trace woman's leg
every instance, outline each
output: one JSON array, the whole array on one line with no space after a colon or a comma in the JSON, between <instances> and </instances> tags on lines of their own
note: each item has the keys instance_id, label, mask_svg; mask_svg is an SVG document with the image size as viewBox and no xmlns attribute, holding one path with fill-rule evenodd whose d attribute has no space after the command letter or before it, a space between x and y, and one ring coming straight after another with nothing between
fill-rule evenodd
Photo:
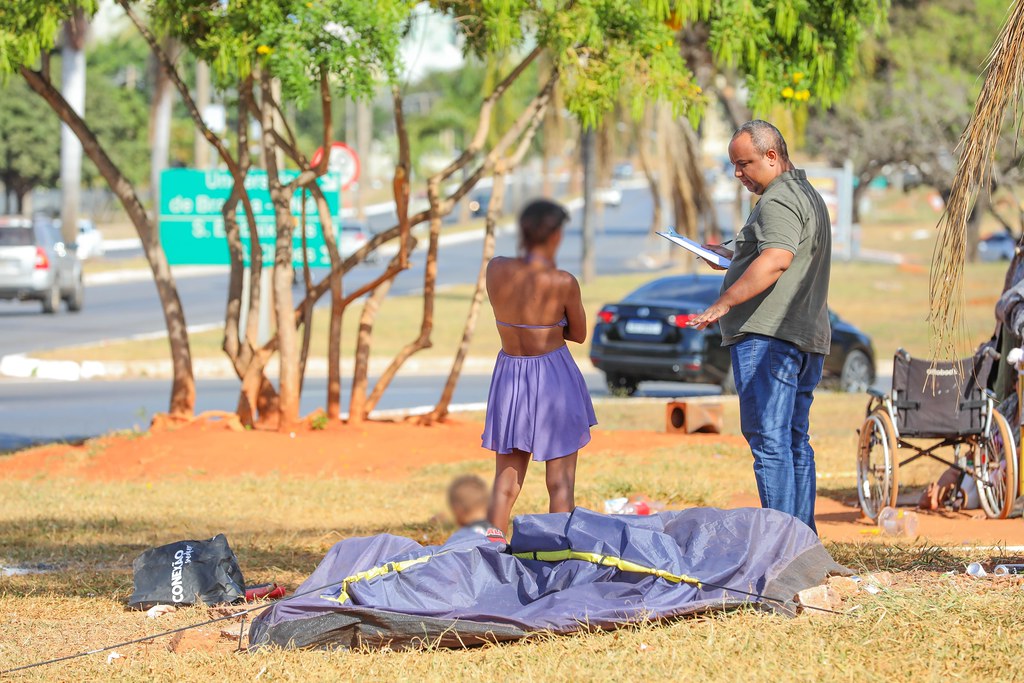
<instances>
[{"instance_id":1,"label":"woman's leg","mask_svg":"<svg viewBox=\"0 0 1024 683\"><path fill-rule=\"evenodd\" d=\"M491 525L498 528L507 536L511 512L520 492L530 460L529 454L519 450L514 450L508 454L496 454L496 470L488 516Z\"/></svg>"},{"instance_id":2,"label":"woman's leg","mask_svg":"<svg viewBox=\"0 0 1024 683\"><path fill-rule=\"evenodd\" d=\"M574 488L578 451L567 456L551 460L546 462L546 482L549 495L549 512L570 512L575 508L574 495Z\"/></svg>"}]
</instances>

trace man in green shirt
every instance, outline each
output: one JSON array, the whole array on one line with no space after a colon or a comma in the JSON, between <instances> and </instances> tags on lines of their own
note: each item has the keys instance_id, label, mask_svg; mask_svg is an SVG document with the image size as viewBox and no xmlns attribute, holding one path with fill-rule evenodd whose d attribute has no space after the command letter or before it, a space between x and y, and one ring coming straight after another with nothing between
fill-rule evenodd
<instances>
[{"instance_id":1,"label":"man in green shirt","mask_svg":"<svg viewBox=\"0 0 1024 683\"><path fill-rule=\"evenodd\" d=\"M733 373L740 403L741 427L754 456L754 470L762 506L791 513L814 530L815 456L809 442L809 410L832 339L827 307L831 249L831 225L825 202L789 158L786 143L778 129L768 122L755 119L738 128L729 146L730 161L735 165L735 175L749 191L761 197L735 238L733 251L720 246L708 247L731 259L719 298L689 324L700 329L719 322L724 345L730 348Z\"/></svg>"}]
</instances>

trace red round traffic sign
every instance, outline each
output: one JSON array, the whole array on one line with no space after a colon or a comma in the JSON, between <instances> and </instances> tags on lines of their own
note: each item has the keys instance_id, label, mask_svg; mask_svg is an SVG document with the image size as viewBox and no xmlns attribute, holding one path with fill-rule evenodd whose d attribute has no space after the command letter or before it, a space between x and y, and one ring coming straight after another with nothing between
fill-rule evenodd
<instances>
[{"instance_id":1,"label":"red round traffic sign","mask_svg":"<svg viewBox=\"0 0 1024 683\"><path fill-rule=\"evenodd\" d=\"M360 162L358 156L352 148L341 142L332 142L328 162L328 171L339 174L342 189L348 189L360 176ZM319 147L314 153L310 162L315 168L320 162L323 155L323 147Z\"/></svg>"}]
</instances>

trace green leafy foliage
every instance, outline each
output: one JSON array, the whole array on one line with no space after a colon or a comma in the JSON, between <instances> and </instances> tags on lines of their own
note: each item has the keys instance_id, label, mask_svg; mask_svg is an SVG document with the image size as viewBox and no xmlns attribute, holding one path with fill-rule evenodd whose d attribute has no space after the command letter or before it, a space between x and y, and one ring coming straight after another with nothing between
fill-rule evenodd
<instances>
[{"instance_id":1,"label":"green leafy foliage","mask_svg":"<svg viewBox=\"0 0 1024 683\"><path fill-rule=\"evenodd\" d=\"M466 50L479 55L529 49L536 43L547 50L559 72L563 98L567 109L586 127L596 127L604 115L612 111L623 96L628 97L633 114L638 116L652 99L669 102L677 114L698 115L704 98L675 45L675 31L664 21L668 11L654 3L640 3L633 0L435 0L432 5L456 18L466 41Z\"/></svg>"},{"instance_id":2,"label":"green leafy foliage","mask_svg":"<svg viewBox=\"0 0 1024 683\"><path fill-rule=\"evenodd\" d=\"M862 45L862 58L847 92L829 109L815 113L808 127L808 141L836 164L850 158L864 186L888 165L912 164L921 172L924 182L941 190L948 188L955 168L955 146L970 116L981 84L977 75L1004 18L1006 3L1000 0L904 0L891 9L887 34ZM1017 156L1009 148L1005 157L1012 160ZM1006 136L1008 147L1013 147L1012 135Z\"/></svg>"},{"instance_id":3,"label":"green leafy foliage","mask_svg":"<svg viewBox=\"0 0 1024 683\"><path fill-rule=\"evenodd\" d=\"M827 3L814 0L719 0L701 17L710 27L709 45L719 65L738 69L747 76L746 83L750 93L749 106L754 112L765 112L776 102L796 104L813 100L825 106L830 105L847 86L855 72L862 43L876 32L883 29L889 2L885 0L835 0Z\"/></svg>"},{"instance_id":4,"label":"green leafy foliage","mask_svg":"<svg viewBox=\"0 0 1024 683\"><path fill-rule=\"evenodd\" d=\"M101 75L89 72L87 77L85 114L84 118L110 157L126 177L135 184L148 179L150 164L150 151L148 139L149 110L145 95L138 90L120 87ZM82 171L87 183L94 184L100 179L98 170L87 157Z\"/></svg>"},{"instance_id":5,"label":"green leafy foliage","mask_svg":"<svg viewBox=\"0 0 1024 683\"><path fill-rule=\"evenodd\" d=\"M43 50L52 48L63 23L79 9L89 16L97 9L97 0L4 0L0 5L0 74L11 74L23 66L35 63Z\"/></svg>"},{"instance_id":6,"label":"green leafy foliage","mask_svg":"<svg viewBox=\"0 0 1024 683\"><path fill-rule=\"evenodd\" d=\"M0 180L6 188L21 197L37 186L54 186L59 176L59 154L60 132L56 116L47 112L40 116L38 99L21 78L16 78L0 87Z\"/></svg>"},{"instance_id":7,"label":"green leafy foliage","mask_svg":"<svg viewBox=\"0 0 1024 683\"><path fill-rule=\"evenodd\" d=\"M178 39L198 58L209 62L221 86L232 87L259 67L280 80L284 98L300 103L308 101L322 70L334 77L333 84L346 96L366 96L371 94L379 78L391 78L396 74L400 27L415 3L409 0L240 0L224 3L201 0L151 0L147 4L149 15L160 32Z\"/></svg>"}]
</instances>

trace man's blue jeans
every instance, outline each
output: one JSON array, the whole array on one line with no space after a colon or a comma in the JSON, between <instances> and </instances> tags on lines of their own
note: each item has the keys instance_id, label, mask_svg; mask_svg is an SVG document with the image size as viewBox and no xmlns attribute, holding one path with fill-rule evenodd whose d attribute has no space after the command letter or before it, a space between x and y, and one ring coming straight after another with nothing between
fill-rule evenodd
<instances>
[{"instance_id":1,"label":"man's blue jeans","mask_svg":"<svg viewBox=\"0 0 1024 683\"><path fill-rule=\"evenodd\" d=\"M748 334L730 348L734 377L740 404L741 429L750 446L754 459L754 470L762 507L776 509L795 516L815 531L814 512L816 489L816 476L813 450L809 442L809 413L814 391L821 377L825 355L804 352L792 343L764 335Z\"/></svg>"}]
</instances>

